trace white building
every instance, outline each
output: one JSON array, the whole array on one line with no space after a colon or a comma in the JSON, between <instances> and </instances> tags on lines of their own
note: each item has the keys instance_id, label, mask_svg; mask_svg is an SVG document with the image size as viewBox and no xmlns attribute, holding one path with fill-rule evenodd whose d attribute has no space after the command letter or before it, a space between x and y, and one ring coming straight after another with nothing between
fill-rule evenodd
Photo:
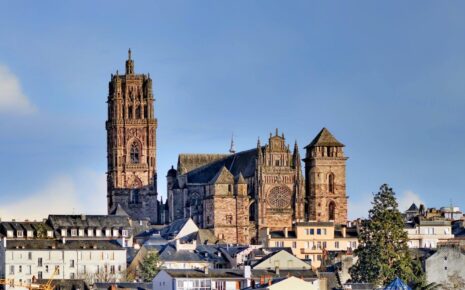
<instances>
[{"instance_id":1,"label":"white building","mask_svg":"<svg viewBox=\"0 0 465 290\"><path fill-rule=\"evenodd\" d=\"M407 223L405 229L408 235L408 246L411 248L436 248L439 242L444 242L455 237L452 233L451 221L443 220L426 220L418 217L411 223Z\"/></svg>"},{"instance_id":2,"label":"white building","mask_svg":"<svg viewBox=\"0 0 465 290\"><path fill-rule=\"evenodd\" d=\"M67 241L64 239L61 241L51 239L17 240L7 240L4 237L0 247L0 278L9 280L16 284L27 286L36 279L48 279L52 277L55 279L83 279L91 283L95 281L119 281L126 269L126 249L122 247L115 241L77 241L79 240Z\"/></svg>"}]
</instances>

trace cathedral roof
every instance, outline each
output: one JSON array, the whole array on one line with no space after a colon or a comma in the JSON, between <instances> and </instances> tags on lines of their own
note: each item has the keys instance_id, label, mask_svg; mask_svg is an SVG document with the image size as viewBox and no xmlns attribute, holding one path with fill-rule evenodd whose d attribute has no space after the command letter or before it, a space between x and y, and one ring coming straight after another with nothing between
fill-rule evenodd
<instances>
[{"instance_id":1,"label":"cathedral roof","mask_svg":"<svg viewBox=\"0 0 465 290\"><path fill-rule=\"evenodd\" d=\"M213 180L219 173L224 166L233 176L237 176L241 173L245 179L253 176L255 172L256 167L257 149L255 148L246 151L242 151L231 155L226 155L226 157L206 164L187 173L187 179L189 183L207 183Z\"/></svg>"},{"instance_id":2,"label":"cathedral roof","mask_svg":"<svg viewBox=\"0 0 465 290\"><path fill-rule=\"evenodd\" d=\"M180 154L178 158L178 171L182 174L184 174L198 168L217 160L223 159L231 155L229 154Z\"/></svg>"},{"instance_id":3,"label":"cathedral roof","mask_svg":"<svg viewBox=\"0 0 465 290\"><path fill-rule=\"evenodd\" d=\"M345 145L340 142L332 135L328 129L324 128L317 134L317 135L310 144L304 148L308 148L318 146L328 146L341 147L345 147L343 146Z\"/></svg>"}]
</instances>

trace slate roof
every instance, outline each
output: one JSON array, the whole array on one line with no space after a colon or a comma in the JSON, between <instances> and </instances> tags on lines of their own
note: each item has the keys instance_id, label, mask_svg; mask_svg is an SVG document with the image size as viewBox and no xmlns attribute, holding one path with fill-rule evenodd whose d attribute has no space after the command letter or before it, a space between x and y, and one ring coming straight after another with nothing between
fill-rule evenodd
<instances>
[{"instance_id":1,"label":"slate roof","mask_svg":"<svg viewBox=\"0 0 465 290\"><path fill-rule=\"evenodd\" d=\"M174 221L167 226L163 228L160 232L161 237L162 237L169 240L175 238L181 230L186 224L190 219L191 218L182 218L184 219L179 219Z\"/></svg>"},{"instance_id":2,"label":"slate roof","mask_svg":"<svg viewBox=\"0 0 465 290\"><path fill-rule=\"evenodd\" d=\"M119 228L130 228L129 218L127 216L107 215L49 215L48 219L51 225L54 229L69 228Z\"/></svg>"},{"instance_id":3,"label":"slate roof","mask_svg":"<svg viewBox=\"0 0 465 290\"><path fill-rule=\"evenodd\" d=\"M231 154L180 154L178 157L178 162L177 167L181 174L188 172L205 165L213 162L217 160L225 158Z\"/></svg>"},{"instance_id":4,"label":"slate roof","mask_svg":"<svg viewBox=\"0 0 465 290\"><path fill-rule=\"evenodd\" d=\"M176 250L175 246L171 244L167 244L161 251L160 249L159 256L161 261L176 262L210 262L208 258L203 256L199 253L195 251L181 250Z\"/></svg>"},{"instance_id":5,"label":"slate roof","mask_svg":"<svg viewBox=\"0 0 465 290\"><path fill-rule=\"evenodd\" d=\"M411 203L413 204L407 209L407 212L418 212L419 210L419 209L415 203Z\"/></svg>"},{"instance_id":6,"label":"slate roof","mask_svg":"<svg viewBox=\"0 0 465 290\"><path fill-rule=\"evenodd\" d=\"M206 164L187 173L187 179L189 183L208 183L212 181L224 166L234 177L239 177L239 174L243 174L243 178L248 178L254 176L256 167L257 149L255 148L249 150L236 153L231 155L227 155L227 157Z\"/></svg>"},{"instance_id":7,"label":"slate roof","mask_svg":"<svg viewBox=\"0 0 465 290\"><path fill-rule=\"evenodd\" d=\"M221 278L225 279L227 278L244 279L243 274L243 270L237 269L209 269L207 274L204 270L194 269L164 269L164 271L168 273L171 277L178 278L216 278L221 279Z\"/></svg>"},{"instance_id":8,"label":"slate roof","mask_svg":"<svg viewBox=\"0 0 465 290\"><path fill-rule=\"evenodd\" d=\"M7 249L12 250L21 250L25 249L38 250L52 249L54 248L60 250L75 250L79 249L96 250L126 250L122 247L116 241L94 240L69 240L64 243L62 241L52 240L47 240L37 239L35 240L8 240L7 245Z\"/></svg>"},{"instance_id":9,"label":"slate roof","mask_svg":"<svg viewBox=\"0 0 465 290\"><path fill-rule=\"evenodd\" d=\"M284 231L280 230L282 231L271 231L270 234L271 238L286 238L285 235ZM289 230L288 231L288 238L293 239L291 238L296 238L296 234L295 231Z\"/></svg>"},{"instance_id":10,"label":"slate roof","mask_svg":"<svg viewBox=\"0 0 465 290\"><path fill-rule=\"evenodd\" d=\"M262 270L252 269L252 277L254 278L258 278L264 276L280 277L284 277L291 276L307 279L313 279L317 278L317 274L314 271L310 270L279 270L279 276L277 274L275 270Z\"/></svg>"},{"instance_id":11,"label":"slate roof","mask_svg":"<svg viewBox=\"0 0 465 290\"><path fill-rule=\"evenodd\" d=\"M305 149L317 146L329 146L340 147L344 147L345 145L340 142L332 135L328 129L324 128L317 134L317 135L310 144L303 148L305 148Z\"/></svg>"},{"instance_id":12,"label":"slate roof","mask_svg":"<svg viewBox=\"0 0 465 290\"><path fill-rule=\"evenodd\" d=\"M298 226L329 226L334 226L334 222L318 222L314 221L316 222L299 222L295 224Z\"/></svg>"},{"instance_id":13,"label":"slate roof","mask_svg":"<svg viewBox=\"0 0 465 290\"><path fill-rule=\"evenodd\" d=\"M6 234L6 231L12 230L13 231L30 231L32 230L37 231L38 227L44 227L45 230L53 230L50 226L43 222L17 222L3 221L5 222L0 222L0 231L4 234Z\"/></svg>"}]
</instances>

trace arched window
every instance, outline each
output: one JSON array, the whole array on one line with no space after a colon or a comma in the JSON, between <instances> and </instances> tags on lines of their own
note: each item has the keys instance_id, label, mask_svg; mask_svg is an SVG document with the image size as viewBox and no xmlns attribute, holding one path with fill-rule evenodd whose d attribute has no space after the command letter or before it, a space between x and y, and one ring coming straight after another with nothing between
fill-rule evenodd
<instances>
[{"instance_id":1,"label":"arched window","mask_svg":"<svg viewBox=\"0 0 465 290\"><path fill-rule=\"evenodd\" d=\"M329 203L328 210L329 215L329 220L335 220L335 210L336 206L334 201L332 201Z\"/></svg>"},{"instance_id":2,"label":"arched window","mask_svg":"<svg viewBox=\"0 0 465 290\"><path fill-rule=\"evenodd\" d=\"M136 119L140 119L141 117L141 108L142 107L138 106L136 108Z\"/></svg>"},{"instance_id":3,"label":"arched window","mask_svg":"<svg viewBox=\"0 0 465 290\"><path fill-rule=\"evenodd\" d=\"M130 106L128 108L128 119L132 119L133 117L133 108L134 107Z\"/></svg>"},{"instance_id":4,"label":"arched window","mask_svg":"<svg viewBox=\"0 0 465 290\"><path fill-rule=\"evenodd\" d=\"M136 164L140 162L140 152L139 147L137 143L138 142L133 142L130 149L130 154L131 162Z\"/></svg>"},{"instance_id":5,"label":"arched window","mask_svg":"<svg viewBox=\"0 0 465 290\"><path fill-rule=\"evenodd\" d=\"M334 174L332 173L330 173L328 177L328 190L330 193L334 193Z\"/></svg>"}]
</instances>

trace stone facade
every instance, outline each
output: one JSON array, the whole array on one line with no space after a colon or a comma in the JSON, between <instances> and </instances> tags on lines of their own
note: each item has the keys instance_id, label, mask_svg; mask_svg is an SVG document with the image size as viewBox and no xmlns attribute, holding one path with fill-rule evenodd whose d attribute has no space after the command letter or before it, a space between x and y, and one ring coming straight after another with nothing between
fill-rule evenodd
<instances>
[{"instance_id":1,"label":"stone facade","mask_svg":"<svg viewBox=\"0 0 465 290\"><path fill-rule=\"evenodd\" d=\"M190 217L202 228L212 229L218 238L230 243L246 243L257 242L260 230L264 228L277 229L291 228L294 222L302 222L311 220L329 219L329 213L318 218L312 211L315 207L308 204L323 201L334 206L335 222L345 224L347 216L347 203L345 193L345 159L341 146L329 149L338 156L327 158L305 158L313 164L312 171L336 176L332 189L337 188L329 193L328 186L323 180L307 179L310 184L306 185L302 171L301 160L297 143L292 152L285 141L284 134L279 135L277 129L275 134L270 136L267 144L263 147L258 140L256 149L228 154L183 154L179 156L177 170L173 168L168 171L167 182L169 221ZM321 189L311 198L306 196L306 187ZM307 146L307 156L312 156L313 146ZM321 132L311 144L319 144Z\"/></svg>"},{"instance_id":2,"label":"stone facade","mask_svg":"<svg viewBox=\"0 0 465 290\"><path fill-rule=\"evenodd\" d=\"M306 187L308 206L309 219L322 222L333 221L338 224L344 224L347 220L346 170L346 161L348 158L344 156L343 149L344 145L335 139L327 129L323 128L317 136L309 145L305 147L306 151L305 166Z\"/></svg>"},{"instance_id":3,"label":"stone facade","mask_svg":"<svg viewBox=\"0 0 465 290\"><path fill-rule=\"evenodd\" d=\"M108 213L114 213L119 204L130 217L137 220L148 219L153 223L157 223L160 218L158 214L160 205L157 199L156 143L157 120L154 116L154 98L152 90L152 80L149 75L141 74L135 74L134 67L134 62L131 58L131 50L126 61L126 71L124 75L119 75L118 70L116 75L112 75L109 85L108 106L108 119L106 123L107 137L107 153L108 161L107 184Z\"/></svg>"}]
</instances>

